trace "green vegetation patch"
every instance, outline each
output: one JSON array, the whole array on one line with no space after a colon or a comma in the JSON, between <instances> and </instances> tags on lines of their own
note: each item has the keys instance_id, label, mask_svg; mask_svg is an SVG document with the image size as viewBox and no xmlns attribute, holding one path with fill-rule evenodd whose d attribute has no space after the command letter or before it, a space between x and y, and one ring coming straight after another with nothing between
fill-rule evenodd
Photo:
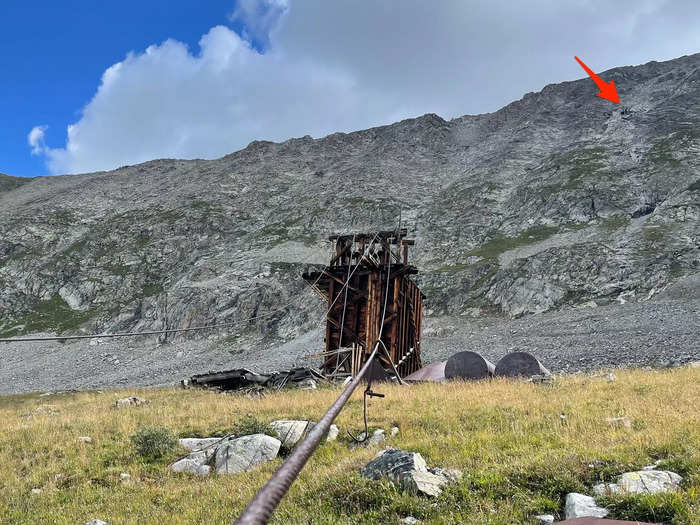
<instances>
[{"instance_id":1,"label":"green vegetation patch","mask_svg":"<svg viewBox=\"0 0 700 525\"><path fill-rule=\"evenodd\" d=\"M93 317L95 312L91 310L80 311L71 309L69 305L56 293L51 299L39 302L32 313L27 314L19 319L5 321L4 326L13 325L22 325L22 328L12 329L6 329L0 333L4 337L8 337L38 332L52 332L61 333L76 329Z\"/></svg>"},{"instance_id":2,"label":"green vegetation patch","mask_svg":"<svg viewBox=\"0 0 700 525\"><path fill-rule=\"evenodd\" d=\"M468 252L465 256L479 256L488 259L497 259L500 254L513 249L538 242L546 239L559 231L559 227L540 225L521 232L516 237L509 237L497 232L492 234L491 238L486 242L480 246Z\"/></svg>"}]
</instances>

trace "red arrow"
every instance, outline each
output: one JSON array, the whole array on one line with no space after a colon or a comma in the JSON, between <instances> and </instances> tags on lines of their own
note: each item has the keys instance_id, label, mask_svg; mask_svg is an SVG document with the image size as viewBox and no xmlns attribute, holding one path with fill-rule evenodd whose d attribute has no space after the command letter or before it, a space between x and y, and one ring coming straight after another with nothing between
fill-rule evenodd
<instances>
[{"instance_id":1,"label":"red arrow","mask_svg":"<svg viewBox=\"0 0 700 525\"><path fill-rule=\"evenodd\" d=\"M603 80L582 62L579 58L575 56L576 60L597 85L600 91L597 96L615 103L620 104L620 102L614 82L611 80L609 84Z\"/></svg>"}]
</instances>

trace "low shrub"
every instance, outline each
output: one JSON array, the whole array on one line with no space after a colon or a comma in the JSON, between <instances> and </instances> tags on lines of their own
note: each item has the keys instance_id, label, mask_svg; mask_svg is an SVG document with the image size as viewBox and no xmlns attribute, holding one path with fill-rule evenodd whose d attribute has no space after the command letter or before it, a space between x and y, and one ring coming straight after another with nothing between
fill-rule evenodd
<instances>
[{"instance_id":1,"label":"low shrub","mask_svg":"<svg viewBox=\"0 0 700 525\"><path fill-rule=\"evenodd\" d=\"M177 439L169 429L161 427L140 427L131 437L131 441L138 454L142 457L149 460L158 459L166 455L172 451L177 444Z\"/></svg>"}]
</instances>

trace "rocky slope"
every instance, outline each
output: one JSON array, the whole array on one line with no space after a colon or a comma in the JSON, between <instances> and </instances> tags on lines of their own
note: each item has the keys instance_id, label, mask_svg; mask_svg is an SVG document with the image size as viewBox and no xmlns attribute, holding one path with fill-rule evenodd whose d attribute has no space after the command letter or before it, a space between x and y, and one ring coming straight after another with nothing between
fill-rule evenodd
<instances>
[{"instance_id":1,"label":"rocky slope","mask_svg":"<svg viewBox=\"0 0 700 525\"><path fill-rule=\"evenodd\" d=\"M247 148L217 160L159 160L106 172L25 180L0 175L0 335L11 336L37 332L144 330L228 322L237 325L202 344L253 354L312 332L324 310L299 277L306 265L326 263L329 254L328 233L390 229L402 221L417 241L411 257L420 270L419 282L427 297L428 319L515 317L576 306L644 302L672 283L700 271L700 54L660 63L618 68L601 75L616 82L622 102L619 106L595 97L596 88L589 79L550 85L494 113L447 120L431 114L382 127L317 139L306 137L280 143L254 141Z\"/></svg>"}]
</instances>

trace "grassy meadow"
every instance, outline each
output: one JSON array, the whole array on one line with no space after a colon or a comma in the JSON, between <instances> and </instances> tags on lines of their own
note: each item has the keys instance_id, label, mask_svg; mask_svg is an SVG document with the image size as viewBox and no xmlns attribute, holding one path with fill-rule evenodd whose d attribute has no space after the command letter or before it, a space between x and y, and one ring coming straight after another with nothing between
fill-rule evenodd
<instances>
[{"instance_id":1,"label":"grassy meadow","mask_svg":"<svg viewBox=\"0 0 700 525\"><path fill-rule=\"evenodd\" d=\"M358 477L357 470L376 455L378 448L351 450L344 430L362 430L362 394L358 390L336 421L341 429L341 440L321 445L274 515L273 523L303 524L370 523L396 524L410 514L426 523L531 524L535 514L550 513L561 518L565 493L573 491L588 493L594 483L614 480L618 474L661 460L660 466L684 476L683 491L674 494L606 499L612 517L680 524L700 524L700 368L682 368L662 371L616 371L617 380L609 383L604 375L558 378L554 384L533 384L513 380L375 387L387 397L370 401L368 422L372 428L398 426L401 432L386 445L422 453L429 466L462 469L465 477L434 500L403 493L387 482L375 482ZM157 461L140 458L129 437L142 426L166 427L179 437L225 435L255 418L264 423L280 418L317 420L341 390L328 387L313 391L286 390L257 398L181 389L137 389L45 395L0 396L0 524L83 524L95 517L114 524L225 524L235 517L281 462L281 458L244 474L203 478L169 472L168 465L187 451L176 449ZM149 405L114 409L115 399L132 395L148 398ZM629 417L631 428L606 422L610 417ZM91 436L92 443L81 442L78 436ZM120 480L121 473L130 474L130 480Z\"/></svg>"}]
</instances>

